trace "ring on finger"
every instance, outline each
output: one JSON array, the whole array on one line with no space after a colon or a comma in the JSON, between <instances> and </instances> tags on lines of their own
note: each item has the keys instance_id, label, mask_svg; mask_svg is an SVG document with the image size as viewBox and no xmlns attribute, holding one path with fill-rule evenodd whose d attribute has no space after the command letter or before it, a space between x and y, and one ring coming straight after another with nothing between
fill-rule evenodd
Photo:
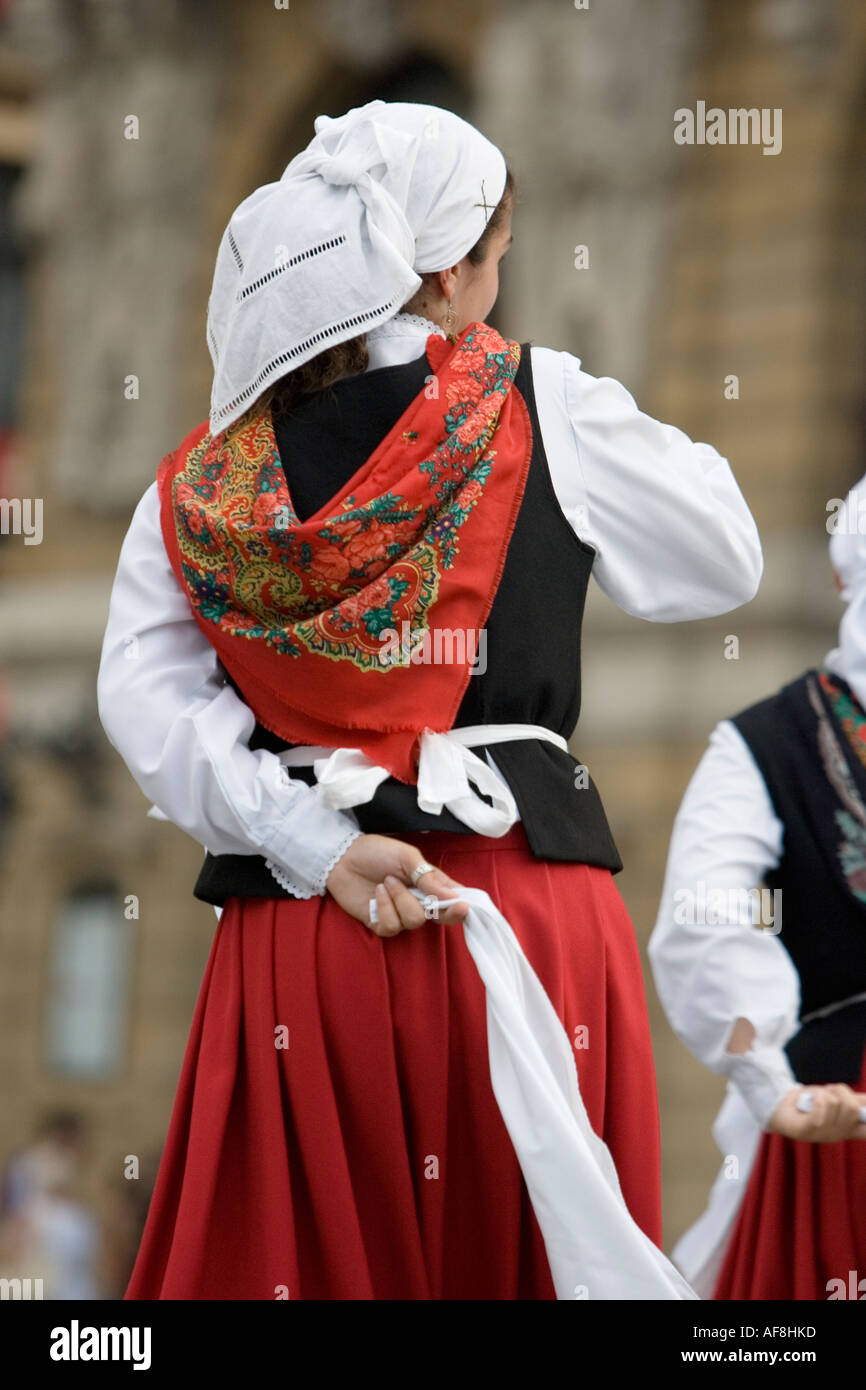
<instances>
[{"instance_id":1,"label":"ring on finger","mask_svg":"<svg viewBox=\"0 0 866 1390\"><path fill-rule=\"evenodd\" d=\"M410 876L413 886L417 887L418 881L425 873L435 870L435 866L426 861L422 860L411 872Z\"/></svg>"}]
</instances>

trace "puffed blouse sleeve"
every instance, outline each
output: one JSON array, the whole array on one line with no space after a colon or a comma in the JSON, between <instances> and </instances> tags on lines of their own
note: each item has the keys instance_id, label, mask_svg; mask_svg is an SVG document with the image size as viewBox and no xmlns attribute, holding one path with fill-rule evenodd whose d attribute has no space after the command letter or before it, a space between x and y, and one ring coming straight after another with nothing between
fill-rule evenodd
<instances>
[{"instance_id":1,"label":"puffed blouse sleeve","mask_svg":"<svg viewBox=\"0 0 866 1390\"><path fill-rule=\"evenodd\" d=\"M188 601L171 568L162 537L156 483L142 496L123 544L112 590L97 682L98 711L104 730L138 784L159 811L214 854L263 855L277 868L281 883L302 898L324 893L329 871L360 832L351 813L326 808L302 780L290 778L273 752L248 748L256 719L228 683L215 653L194 620Z\"/></svg>"},{"instance_id":2,"label":"puffed blouse sleeve","mask_svg":"<svg viewBox=\"0 0 866 1390\"><path fill-rule=\"evenodd\" d=\"M562 510L578 536L596 550L592 576L611 600L630 615L658 622L674 622L723 614L751 600L757 591L764 562L757 528L728 463L710 444L692 441L686 434L641 412L625 387L611 377L596 378L582 370L579 359L567 352L533 346L531 360L539 421L554 488Z\"/></svg>"},{"instance_id":3,"label":"puffed blouse sleeve","mask_svg":"<svg viewBox=\"0 0 866 1390\"><path fill-rule=\"evenodd\" d=\"M782 1048L796 1030L801 995L798 974L778 935L780 920L769 895L765 896L757 926L754 892L780 860L784 833L757 765L735 725L725 720L717 726L686 791L673 828L658 918L649 945L649 956L659 996L673 1030L694 1055L709 1068L734 1080L761 1127L765 1126L782 1096L798 1084ZM751 1022L756 1034L749 1051L737 1054L726 1051L733 1026L740 1017Z\"/></svg>"}]
</instances>

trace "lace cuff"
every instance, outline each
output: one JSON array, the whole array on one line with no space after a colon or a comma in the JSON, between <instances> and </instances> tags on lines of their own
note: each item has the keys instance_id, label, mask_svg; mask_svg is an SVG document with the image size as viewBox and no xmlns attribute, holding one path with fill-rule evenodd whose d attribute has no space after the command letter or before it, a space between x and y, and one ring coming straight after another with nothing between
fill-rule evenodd
<instances>
[{"instance_id":1,"label":"lace cuff","mask_svg":"<svg viewBox=\"0 0 866 1390\"><path fill-rule=\"evenodd\" d=\"M363 833L359 828L351 828L346 834L329 857L320 868L311 886L300 883L294 879L287 869L270 859L266 859L266 866L280 886L295 897L305 899L318 895L323 895L326 891L326 881L332 869L342 856L350 844Z\"/></svg>"},{"instance_id":2,"label":"lace cuff","mask_svg":"<svg viewBox=\"0 0 866 1390\"><path fill-rule=\"evenodd\" d=\"M731 1059L725 1069L730 1079L734 1082L761 1128L765 1127L783 1096L800 1085L792 1071L786 1055L782 1049L768 1046L752 1048L741 1054L728 1054Z\"/></svg>"}]
</instances>

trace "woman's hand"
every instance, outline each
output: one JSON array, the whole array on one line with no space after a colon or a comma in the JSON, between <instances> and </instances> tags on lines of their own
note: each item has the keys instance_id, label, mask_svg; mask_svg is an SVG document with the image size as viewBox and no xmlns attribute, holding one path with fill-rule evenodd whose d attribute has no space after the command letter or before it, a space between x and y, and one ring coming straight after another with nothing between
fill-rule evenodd
<instances>
[{"instance_id":1,"label":"woman's hand","mask_svg":"<svg viewBox=\"0 0 866 1390\"><path fill-rule=\"evenodd\" d=\"M786 1094L775 1110L767 1126L768 1131L781 1134L788 1138L812 1142L836 1142L849 1139L866 1139L866 1125L861 1118L861 1107L866 1106L866 1095L854 1092L847 1084L841 1083L804 1087ZM811 1109L805 1111L798 1109L798 1102L805 1093L812 1097Z\"/></svg>"},{"instance_id":2,"label":"woman's hand","mask_svg":"<svg viewBox=\"0 0 866 1390\"><path fill-rule=\"evenodd\" d=\"M328 876L327 889L343 909L380 937L394 936L403 930L419 928L428 920L422 903L409 889L412 871L425 860L417 847L389 836L364 834L351 843ZM461 886L438 868L421 875L417 886L421 892L438 898L451 899L459 896ZM464 901L442 910L435 919L448 925L461 922L469 909ZM375 898L378 908L378 922L370 923L370 901Z\"/></svg>"}]
</instances>

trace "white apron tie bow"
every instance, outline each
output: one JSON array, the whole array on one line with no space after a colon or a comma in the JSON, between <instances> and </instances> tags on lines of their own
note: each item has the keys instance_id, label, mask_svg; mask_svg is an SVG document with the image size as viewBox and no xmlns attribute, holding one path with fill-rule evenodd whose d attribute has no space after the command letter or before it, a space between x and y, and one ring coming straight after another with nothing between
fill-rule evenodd
<instances>
[{"instance_id":1,"label":"white apron tie bow","mask_svg":"<svg viewBox=\"0 0 866 1390\"><path fill-rule=\"evenodd\" d=\"M526 724L501 724L457 727L440 734L427 728L421 735L416 801L423 812L439 815L445 808L477 833L497 838L505 834L518 820L518 810L509 787L484 760L471 751L471 745L542 738L567 752L567 740L548 728ZM331 809L345 809L371 801L379 785L391 775L387 769L376 764L359 749L302 747L286 750L279 758L286 765L313 765L317 779L316 794ZM493 799L490 806L472 788Z\"/></svg>"}]
</instances>

